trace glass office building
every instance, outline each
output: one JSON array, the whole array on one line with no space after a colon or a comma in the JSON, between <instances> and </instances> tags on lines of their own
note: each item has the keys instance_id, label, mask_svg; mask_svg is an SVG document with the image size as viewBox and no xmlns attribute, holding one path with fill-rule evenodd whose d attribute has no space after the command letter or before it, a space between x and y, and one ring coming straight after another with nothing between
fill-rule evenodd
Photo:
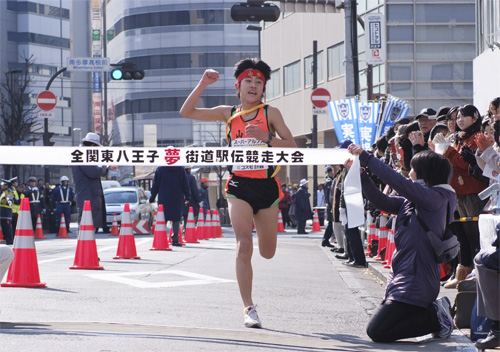
<instances>
[{"instance_id":1,"label":"glass office building","mask_svg":"<svg viewBox=\"0 0 500 352\"><path fill-rule=\"evenodd\" d=\"M145 125L152 125L156 133L158 146L181 146L208 143L218 144L224 137L224 126L214 122L206 123L189 120L181 117L179 111L184 101L207 68L216 69L221 75L219 81L206 89L199 103L199 107L211 107L222 104L233 105L239 103L235 94L233 72L234 64L242 58L258 56L258 33L246 30L246 24L232 22L229 10L235 1L181 0L111 0L106 3L107 55L113 63L132 63L145 70L146 77L142 80L130 81L109 81L108 86L108 106L111 110L109 128L115 143L127 145L143 145Z\"/></svg>"}]
</instances>

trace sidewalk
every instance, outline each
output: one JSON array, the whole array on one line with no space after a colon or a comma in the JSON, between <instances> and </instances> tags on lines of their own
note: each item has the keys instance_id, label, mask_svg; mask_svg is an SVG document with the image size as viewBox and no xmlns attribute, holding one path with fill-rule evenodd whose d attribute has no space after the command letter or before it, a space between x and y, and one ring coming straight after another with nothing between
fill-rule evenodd
<instances>
[{"instance_id":1,"label":"sidewalk","mask_svg":"<svg viewBox=\"0 0 500 352\"><path fill-rule=\"evenodd\" d=\"M469 329L458 329L456 328L447 342L451 343L456 347L455 351L469 352L476 351L474 342L469 339L470 333ZM368 266L367 270L384 284L386 283L391 269L384 268L384 265L370 257L366 256ZM453 306L457 293L457 289L446 289L442 287L441 288L439 296L445 296L449 298L452 306ZM323 233L321 232L310 232L308 237L317 241L319 245L321 245ZM331 252L329 247L322 247L327 256L331 257L333 261L340 261L335 256L336 253ZM352 270L364 270L357 268L352 268ZM306 231L310 231L310 228L306 228Z\"/></svg>"}]
</instances>

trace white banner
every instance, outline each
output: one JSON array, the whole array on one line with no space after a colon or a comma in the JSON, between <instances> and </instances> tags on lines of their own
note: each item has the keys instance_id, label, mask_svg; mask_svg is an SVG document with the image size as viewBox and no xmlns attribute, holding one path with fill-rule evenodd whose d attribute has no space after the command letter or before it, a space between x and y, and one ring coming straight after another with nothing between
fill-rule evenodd
<instances>
[{"instance_id":1,"label":"white banner","mask_svg":"<svg viewBox=\"0 0 500 352\"><path fill-rule=\"evenodd\" d=\"M212 165L314 165L343 164L345 160L352 156L344 149L278 148L221 148L207 147L184 148L112 147L64 147L0 146L0 163L8 165L89 165L132 166L159 166Z\"/></svg>"}]
</instances>

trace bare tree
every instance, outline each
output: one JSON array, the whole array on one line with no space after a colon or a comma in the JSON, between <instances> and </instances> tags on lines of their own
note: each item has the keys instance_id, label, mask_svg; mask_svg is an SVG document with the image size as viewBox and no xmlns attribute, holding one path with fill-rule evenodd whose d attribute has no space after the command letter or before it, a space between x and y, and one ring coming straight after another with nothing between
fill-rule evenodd
<instances>
[{"instance_id":1,"label":"bare tree","mask_svg":"<svg viewBox=\"0 0 500 352\"><path fill-rule=\"evenodd\" d=\"M21 145L21 142L26 141L27 137L32 134L41 130L42 127L34 113L36 105L29 105L29 86L32 80L29 74L30 68L33 64L33 59L32 57L23 59L25 60L23 69L10 71L5 73L5 79L0 85L0 145ZM19 169L18 165L4 165L4 177L9 178L18 175Z\"/></svg>"}]
</instances>

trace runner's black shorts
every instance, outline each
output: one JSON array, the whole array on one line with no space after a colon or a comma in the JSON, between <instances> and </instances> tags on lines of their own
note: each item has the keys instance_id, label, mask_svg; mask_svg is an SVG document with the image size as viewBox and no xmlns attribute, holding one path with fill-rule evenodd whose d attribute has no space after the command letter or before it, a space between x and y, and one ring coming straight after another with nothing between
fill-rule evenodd
<instances>
[{"instance_id":1,"label":"runner's black shorts","mask_svg":"<svg viewBox=\"0 0 500 352\"><path fill-rule=\"evenodd\" d=\"M278 204L283 195L278 177L261 179L241 177L231 174L226 183L226 194L228 198L236 198L246 201L252 207L254 215L261 209L266 209Z\"/></svg>"}]
</instances>

